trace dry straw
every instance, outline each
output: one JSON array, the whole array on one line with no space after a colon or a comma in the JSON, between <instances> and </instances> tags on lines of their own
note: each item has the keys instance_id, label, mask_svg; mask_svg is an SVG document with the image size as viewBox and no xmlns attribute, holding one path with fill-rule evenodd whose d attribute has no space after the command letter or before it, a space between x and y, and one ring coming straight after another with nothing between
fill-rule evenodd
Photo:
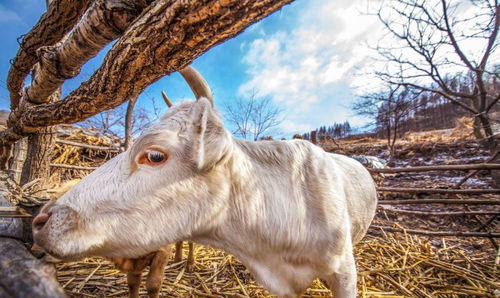
<instances>
[{"instance_id":1,"label":"dry straw","mask_svg":"<svg viewBox=\"0 0 500 298\"><path fill-rule=\"evenodd\" d=\"M356 255L358 270L359 297L493 297L499 294L500 285L498 268L494 263L494 256L484 252L471 254L463 250L459 244L449 245L444 238L440 249L433 248L428 240L417 236L406 235L397 233L378 236L367 236L356 248ZM256 283L247 269L232 256L218 250L198 245L196 249L196 265L193 273L189 273L184 270L184 262L169 265L165 271L165 278L161 293L163 297L271 297L268 292ZM125 275L117 270L107 261L97 258L89 258L81 262L61 265L58 268L58 279L71 297L125 297L128 293ZM316 280L302 297L331 297L330 293L320 280ZM146 295L145 289L141 287L141 295Z\"/></svg>"}]
</instances>

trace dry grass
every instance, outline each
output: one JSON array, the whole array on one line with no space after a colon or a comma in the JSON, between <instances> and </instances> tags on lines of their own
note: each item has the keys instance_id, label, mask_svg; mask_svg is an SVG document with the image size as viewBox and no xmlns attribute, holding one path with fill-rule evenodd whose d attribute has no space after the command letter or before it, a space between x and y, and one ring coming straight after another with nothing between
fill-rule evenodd
<instances>
[{"instance_id":1,"label":"dry grass","mask_svg":"<svg viewBox=\"0 0 500 298\"><path fill-rule=\"evenodd\" d=\"M359 297L493 297L499 294L500 282L498 276L498 265L494 265L494 256L487 253L477 253L471 255L456 245L448 246L447 241L443 239L441 249L433 248L428 241L416 236L398 234L377 236L367 236L356 248L356 256L358 267L358 275ZM248 270L232 256L218 250L198 245L196 249L196 265L193 273L184 272L184 263L170 264L165 271L165 278L162 289L162 297L271 297L268 292L255 282ZM81 262L61 265L58 269L58 278L70 296L99 297L124 297L128 293L125 275L117 270L107 261L97 258L89 258ZM303 297L331 297L330 293L320 280L315 280ZM141 287L141 294L146 295L145 289Z\"/></svg>"},{"instance_id":2,"label":"dry grass","mask_svg":"<svg viewBox=\"0 0 500 298\"><path fill-rule=\"evenodd\" d=\"M118 153L101 150L96 150L58 143L56 143L54 147L51 162L53 164L61 164L88 167L98 166ZM117 140L105 137L90 130L86 130L70 125L64 125L59 128L58 139L97 146L107 147L112 145L116 146ZM60 168L51 168L51 175L49 179L49 186L53 188L58 186L64 181L76 178L82 178L90 173L89 171Z\"/></svg>"}]
</instances>

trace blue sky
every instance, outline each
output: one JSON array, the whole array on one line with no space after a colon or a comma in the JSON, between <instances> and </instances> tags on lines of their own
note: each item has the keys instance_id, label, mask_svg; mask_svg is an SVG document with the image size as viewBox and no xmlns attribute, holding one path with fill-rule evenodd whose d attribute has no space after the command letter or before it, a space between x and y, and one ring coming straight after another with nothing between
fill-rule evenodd
<instances>
[{"instance_id":1,"label":"blue sky","mask_svg":"<svg viewBox=\"0 0 500 298\"><path fill-rule=\"evenodd\" d=\"M363 84L354 84L355 73L366 64L369 50L366 44L376 36L377 28L376 20L359 12L365 8L366 2L343 0L298 0L249 28L245 32L226 42L213 48L194 61L194 65L208 81L214 93L216 103L220 108L223 102L231 103L236 97L244 97L255 90L260 96L268 96L278 105L284 108L285 120L279 128L283 136L288 137L297 132L302 133L323 125L327 125L348 120L355 125L363 125L367 120L353 116L348 107L357 93L363 92ZM0 49L0 110L9 108L8 92L5 85L10 61L18 50L17 38L29 31L45 10L45 0L0 0L0 20L2 45ZM160 91L164 89L174 102L193 97L189 89L179 75L175 73L160 80L149 87L139 98L139 106L150 107L151 97L160 98ZM84 81L98 68L109 46L85 65L79 76L65 83L63 87L64 96Z\"/></svg>"}]
</instances>

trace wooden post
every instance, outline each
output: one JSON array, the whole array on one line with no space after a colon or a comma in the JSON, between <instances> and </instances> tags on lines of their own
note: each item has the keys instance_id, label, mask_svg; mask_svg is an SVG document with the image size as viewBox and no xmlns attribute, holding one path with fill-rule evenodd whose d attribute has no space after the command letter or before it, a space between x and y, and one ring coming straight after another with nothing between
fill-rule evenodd
<instances>
[{"instance_id":1,"label":"wooden post","mask_svg":"<svg viewBox=\"0 0 500 298\"><path fill-rule=\"evenodd\" d=\"M14 147L13 158L10 165L9 164L9 169L14 180L15 182L19 184L21 180L21 175L24 163L26 158L27 152L27 142L26 138L24 138L15 143Z\"/></svg>"},{"instance_id":2,"label":"wooden post","mask_svg":"<svg viewBox=\"0 0 500 298\"><path fill-rule=\"evenodd\" d=\"M315 130L313 131L311 131L311 142L316 145L317 143L317 131Z\"/></svg>"}]
</instances>

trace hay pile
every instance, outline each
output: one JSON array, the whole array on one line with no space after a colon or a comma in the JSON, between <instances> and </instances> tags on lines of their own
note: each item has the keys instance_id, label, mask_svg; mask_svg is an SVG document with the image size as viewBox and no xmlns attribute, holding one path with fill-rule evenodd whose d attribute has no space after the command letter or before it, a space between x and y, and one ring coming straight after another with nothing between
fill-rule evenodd
<instances>
[{"instance_id":1,"label":"hay pile","mask_svg":"<svg viewBox=\"0 0 500 298\"><path fill-rule=\"evenodd\" d=\"M51 165L66 165L84 167L97 167L117 154L120 149L121 140L108 136L102 134L93 130L69 125L60 125L57 131L57 139L53 151ZM56 187L64 181L76 178L82 178L89 174L89 170L74 169L51 166L51 175L49 180L52 187ZM81 147L68 144L73 143L89 145L91 147ZM103 148L114 148L114 150L106 150Z\"/></svg>"},{"instance_id":2,"label":"hay pile","mask_svg":"<svg viewBox=\"0 0 500 298\"><path fill-rule=\"evenodd\" d=\"M452 246L443 238L441 248L434 248L429 241L419 237L400 234L384 234L380 236L368 236L357 246L355 251L358 268L359 297L468 297L475 296L492 297L500 295L500 285L498 264L494 264L495 255L484 252L471 254L455 241ZM270 297L269 293L256 283L248 270L232 256L218 250L198 245L195 250L196 262L194 273L184 272L184 263L170 264L165 271L165 278L162 289L162 297ZM58 268L58 278L70 296L97 297L125 297L128 293L125 274L119 272L107 261L97 258L89 258L81 262L61 265ZM315 280L303 297L331 297L330 293L320 280ZM145 287L141 287L141 295L146 295Z\"/></svg>"}]
</instances>

